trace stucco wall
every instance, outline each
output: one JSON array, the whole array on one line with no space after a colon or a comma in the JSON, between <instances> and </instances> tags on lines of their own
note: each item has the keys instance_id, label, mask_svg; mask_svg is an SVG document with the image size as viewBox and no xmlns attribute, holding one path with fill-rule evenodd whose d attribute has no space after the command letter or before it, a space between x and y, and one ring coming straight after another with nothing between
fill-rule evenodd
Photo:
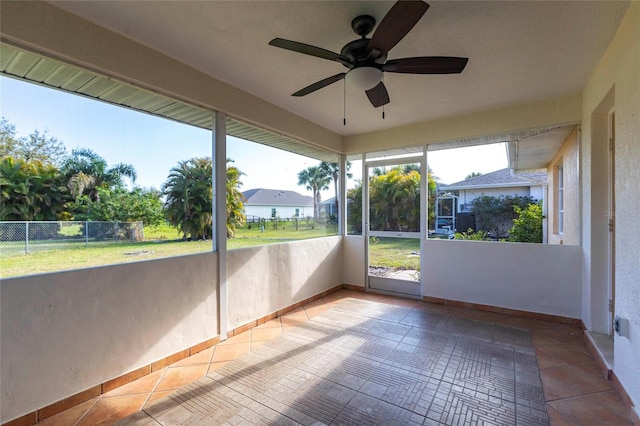
<instances>
[{"instance_id":1,"label":"stucco wall","mask_svg":"<svg viewBox=\"0 0 640 426\"><path fill-rule=\"evenodd\" d=\"M581 282L580 278L581 256L579 246L558 246L522 243L507 243L468 241L426 240L425 245L425 262L423 294L427 296L561 316L572 318L580 318L580 302Z\"/></svg>"},{"instance_id":2,"label":"stucco wall","mask_svg":"<svg viewBox=\"0 0 640 426\"><path fill-rule=\"evenodd\" d=\"M580 236L579 220L580 216L579 194L578 139L578 132L576 128L567 138L558 152L547 167L547 179L548 187L547 210L548 226L547 231L549 244L561 244L578 245ZM563 235L558 234L558 213L557 170L559 166L563 166L563 218Z\"/></svg>"},{"instance_id":3,"label":"stucco wall","mask_svg":"<svg viewBox=\"0 0 640 426\"><path fill-rule=\"evenodd\" d=\"M435 240L426 240L424 246L424 277L423 295L440 298L574 318L580 318L581 266L581 249L576 246L554 246L538 244ZM344 256L344 282L364 286L364 239L353 235L345 245Z\"/></svg>"},{"instance_id":4,"label":"stucco wall","mask_svg":"<svg viewBox=\"0 0 640 426\"><path fill-rule=\"evenodd\" d=\"M342 267L343 263L341 237L337 236L308 240L296 241L283 244L276 244L232 250L227 253L228 322L229 330L237 327L332 288L342 284Z\"/></svg>"},{"instance_id":5,"label":"stucco wall","mask_svg":"<svg viewBox=\"0 0 640 426\"><path fill-rule=\"evenodd\" d=\"M580 94L571 94L563 97L473 113L467 115L444 118L439 120L418 123L370 133L348 136L344 137L344 147L345 153L349 154L388 149L396 147L411 147L451 140L493 135L528 129L533 129L579 122L581 118L581 109L582 99Z\"/></svg>"},{"instance_id":6,"label":"stucco wall","mask_svg":"<svg viewBox=\"0 0 640 426\"><path fill-rule=\"evenodd\" d=\"M343 270L343 283L361 287L365 287L365 261L364 236L349 235L343 238L344 269Z\"/></svg>"},{"instance_id":7,"label":"stucco wall","mask_svg":"<svg viewBox=\"0 0 640 426\"><path fill-rule=\"evenodd\" d=\"M612 103L616 115L615 168L616 201L615 212L616 223L615 246L615 313L630 320L630 338L614 336L614 372L638 409L640 405L640 187L640 105L640 2L633 2L617 33L591 78L583 94L583 128L581 152L583 156L583 185L599 185L598 179L602 174L602 160L595 155L602 152L602 136L594 133L604 132L596 122L603 113L599 109L608 98L608 94L614 91ZM606 224L606 215L600 212L601 207L594 198L596 192L585 190L582 208L583 218L584 257L592 262L584 270L589 274L584 284L585 288L593 296L595 290L602 290L602 283L594 278L607 265L595 254L599 247L593 232ZM594 315L597 301L592 299L583 302L583 319L588 327L601 327Z\"/></svg>"},{"instance_id":8,"label":"stucco wall","mask_svg":"<svg viewBox=\"0 0 640 426\"><path fill-rule=\"evenodd\" d=\"M0 281L1 301L1 423L62 399L217 336L217 253L206 253L180 257L9 279Z\"/></svg>"}]
</instances>

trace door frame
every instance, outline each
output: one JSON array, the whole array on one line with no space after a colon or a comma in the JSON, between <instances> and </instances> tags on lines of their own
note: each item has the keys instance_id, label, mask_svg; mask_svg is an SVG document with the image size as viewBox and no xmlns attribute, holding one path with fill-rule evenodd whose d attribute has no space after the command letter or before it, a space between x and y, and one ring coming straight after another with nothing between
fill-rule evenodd
<instances>
[{"instance_id":1,"label":"door frame","mask_svg":"<svg viewBox=\"0 0 640 426\"><path fill-rule=\"evenodd\" d=\"M616 196L615 173L615 111L611 110L608 117L608 142L609 146L608 151L609 155L608 162L608 224L609 228L608 239L608 283L609 323L609 335L614 336L615 300L615 245L616 223L615 217L616 211L615 194Z\"/></svg>"},{"instance_id":2,"label":"door frame","mask_svg":"<svg viewBox=\"0 0 640 426\"><path fill-rule=\"evenodd\" d=\"M422 298L424 285L424 257L425 241L427 233L427 209L428 199L427 184L428 180L426 158L426 148L425 146L421 154L375 160L363 161L363 222L365 277L365 291L369 291L406 297ZM394 231L370 231L370 225L369 172L371 168L380 167L394 166L406 164L416 164L420 165L420 227L419 231L408 232ZM408 238L419 239L420 243L420 280L418 283L419 289L418 294L411 294L370 288L369 262L370 238L375 236L389 238ZM404 281L390 278L385 279L399 282Z\"/></svg>"}]
</instances>

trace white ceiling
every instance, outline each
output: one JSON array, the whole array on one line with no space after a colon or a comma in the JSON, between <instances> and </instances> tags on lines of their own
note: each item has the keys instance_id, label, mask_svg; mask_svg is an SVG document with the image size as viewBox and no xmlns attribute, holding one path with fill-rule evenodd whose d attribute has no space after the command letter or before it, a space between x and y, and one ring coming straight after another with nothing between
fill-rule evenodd
<instances>
[{"instance_id":1,"label":"white ceiling","mask_svg":"<svg viewBox=\"0 0 640 426\"><path fill-rule=\"evenodd\" d=\"M52 1L58 6L135 40L229 84L235 86L343 135L363 133L401 125L566 95L582 90L610 41L628 6L628 2L599 1L511 1L430 1L430 8L414 28L389 54L389 59L417 56L461 56L470 58L467 67L460 75L415 75L386 73L385 82L392 102L385 107L386 119L381 119L381 108L374 110L363 93L347 88L346 105L347 126L343 126L343 83L339 82L304 97L291 97L292 93L314 82L346 70L341 64L269 46L268 42L275 37L290 39L339 52L343 45L357 38L350 28L351 19L361 14L371 14L379 22L394 3L387 1L79 1Z\"/></svg>"}]
</instances>

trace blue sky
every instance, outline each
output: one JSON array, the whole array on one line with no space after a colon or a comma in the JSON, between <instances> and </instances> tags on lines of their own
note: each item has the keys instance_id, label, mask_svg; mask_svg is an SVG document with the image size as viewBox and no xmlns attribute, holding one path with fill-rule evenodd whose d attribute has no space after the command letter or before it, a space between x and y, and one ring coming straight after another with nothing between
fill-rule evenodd
<instances>
[{"instance_id":1,"label":"blue sky","mask_svg":"<svg viewBox=\"0 0 640 426\"><path fill-rule=\"evenodd\" d=\"M35 130L44 131L63 142L69 151L76 147L89 148L107 160L108 164L126 163L134 165L138 175L137 186L160 188L170 170L179 160L211 155L211 135L209 131L189 126L74 95L9 78L0 77L0 115L16 126L17 136L26 136ZM307 167L317 165L318 161L234 138L229 138L227 154L244 173L242 189L264 188L293 190L309 196L305 188L297 185L297 173ZM503 145L498 145L429 153L429 165L442 182L451 183L461 180L471 172L488 172L506 167L506 157ZM333 196L333 190L323 193L323 199ZM360 170L353 170L355 179L360 176Z\"/></svg>"},{"instance_id":2,"label":"blue sky","mask_svg":"<svg viewBox=\"0 0 640 426\"><path fill-rule=\"evenodd\" d=\"M138 175L136 185L159 188L165 180L170 170L179 161L194 157L211 156L211 132L97 101L9 78L0 77L0 111L2 116L15 125L18 136L26 136L35 130L44 131L63 142L69 150L79 147L92 149L106 160L108 164L126 163L134 165ZM261 187L305 191L304 187L297 186L297 173L304 168L319 164L316 160L276 150L235 138L229 138L227 155L246 174L243 178L243 190Z\"/></svg>"}]
</instances>

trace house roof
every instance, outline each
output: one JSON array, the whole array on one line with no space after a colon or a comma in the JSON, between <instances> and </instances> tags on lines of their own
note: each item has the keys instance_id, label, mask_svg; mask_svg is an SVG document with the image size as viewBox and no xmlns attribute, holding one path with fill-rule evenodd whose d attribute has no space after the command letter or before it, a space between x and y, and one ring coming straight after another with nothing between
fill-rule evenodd
<instances>
[{"instance_id":1,"label":"house roof","mask_svg":"<svg viewBox=\"0 0 640 426\"><path fill-rule=\"evenodd\" d=\"M509 168L499 170L484 174L467 179L448 185L441 185L441 188L448 190L473 189L481 188L496 187L531 186L539 186L546 183L547 173L543 172L512 173Z\"/></svg>"},{"instance_id":2,"label":"house roof","mask_svg":"<svg viewBox=\"0 0 640 426\"><path fill-rule=\"evenodd\" d=\"M332 198L329 198L320 202L319 204L321 205L330 204L335 204L336 200L336 198L334 197L330 197Z\"/></svg>"},{"instance_id":3,"label":"house roof","mask_svg":"<svg viewBox=\"0 0 640 426\"><path fill-rule=\"evenodd\" d=\"M313 206L313 197L302 195L294 191L258 188L249 190L243 192L243 194L246 199L245 205L268 205L291 206Z\"/></svg>"}]
</instances>

